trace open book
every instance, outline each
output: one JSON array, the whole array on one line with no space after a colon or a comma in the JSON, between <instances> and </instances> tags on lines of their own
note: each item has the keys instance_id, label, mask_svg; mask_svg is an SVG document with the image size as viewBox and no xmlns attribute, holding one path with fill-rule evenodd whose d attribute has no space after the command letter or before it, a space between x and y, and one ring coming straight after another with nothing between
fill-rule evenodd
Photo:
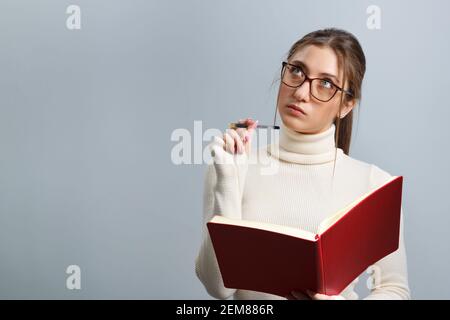
<instances>
[{"instance_id":1,"label":"open book","mask_svg":"<svg viewBox=\"0 0 450 320\"><path fill-rule=\"evenodd\" d=\"M360 197L346 207L322 221L316 234L296 228L254 221L234 219L216 215L206 224L208 229L225 287L264 292L284 297L292 291L300 291L304 292L308 289L314 292L330 295L337 295L367 268L379 260L398 249L399 241L401 205L403 176L394 176L383 185Z\"/></svg>"}]
</instances>

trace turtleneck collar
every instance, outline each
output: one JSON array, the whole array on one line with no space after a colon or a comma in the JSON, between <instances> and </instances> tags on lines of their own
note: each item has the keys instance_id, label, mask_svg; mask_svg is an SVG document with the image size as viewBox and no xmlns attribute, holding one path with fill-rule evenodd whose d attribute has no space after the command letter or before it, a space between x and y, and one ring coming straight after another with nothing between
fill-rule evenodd
<instances>
[{"instance_id":1,"label":"turtleneck collar","mask_svg":"<svg viewBox=\"0 0 450 320\"><path fill-rule=\"evenodd\" d=\"M335 157L339 157L344 152L339 147L336 151L335 144L335 125L333 124L327 130L317 134L305 134L295 131L287 127L281 120L279 135L279 142L271 144L268 149L269 154L281 160L289 162L304 164L319 164L334 161Z\"/></svg>"}]
</instances>

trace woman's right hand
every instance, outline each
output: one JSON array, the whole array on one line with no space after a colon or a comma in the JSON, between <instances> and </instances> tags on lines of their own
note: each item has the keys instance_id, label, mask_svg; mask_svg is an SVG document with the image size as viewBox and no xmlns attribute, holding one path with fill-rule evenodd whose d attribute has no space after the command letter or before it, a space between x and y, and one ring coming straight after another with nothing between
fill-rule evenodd
<instances>
[{"instance_id":1,"label":"woman's right hand","mask_svg":"<svg viewBox=\"0 0 450 320\"><path fill-rule=\"evenodd\" d=\"M251 150L251 146L252 134L256 127L258 122L248 118L246 119L240 119L237 123L242 123L247 125L247 128L227 129L223 135L223 139L225 143L224 150L232 154L237 153L241 154L245 152L248 156Z\"/></svg>"},{"instance_id":2,"label":"woman's right hand","mask_svg":"<svg viewBox=\"0 0 450 320\"><path fill-rule=\"evenodd\" d=\"M246 123L250 126L246 128L228 129L223 135L215 136L212 143L209 146L217 179L214 189L214 213L231 218L242 219L242 209L241 204L245 183L248 167L248 156L250 152L251 135L256 127L256 122L250 119L239 120L240 123Z\"/></svg>"},{"instance_id":3,"label":"woman's right hand","mask_svg":"<svg viewBox=\"0 0 450 320\"><path fill-rule=\"evenodd\" d=\"M220 136L215 136L213 142L210 146L211 150L211 155L213 158L218 174L221 178L236 175L236 169L234 165L245 164L247 157L251 151L251 145L252 135L257 125L258 122L249 118L245 119L241 119L237 122L247 124L247 128L228 129Z\"/></svg>"}]
</instances>

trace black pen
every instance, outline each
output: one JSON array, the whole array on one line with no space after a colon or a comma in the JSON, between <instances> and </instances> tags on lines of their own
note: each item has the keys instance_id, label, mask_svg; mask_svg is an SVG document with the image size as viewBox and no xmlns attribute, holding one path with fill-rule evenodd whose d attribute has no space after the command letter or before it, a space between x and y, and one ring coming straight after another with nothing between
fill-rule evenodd
<instances>
[{"instance_id":1,"label":"black pen","mask_svg":"<svg viewBox=\"0 0 450 320\"><path fill-rule=\"evenodd\" d=\"M229 126L230 129L242 128L246 128L248 127L247 124L243 123L230 123ZM257 128L265 128L276 129L280 129L280 127L279 126L265 125L257 125L256 129Z\"/></svg>"}]
</instances>

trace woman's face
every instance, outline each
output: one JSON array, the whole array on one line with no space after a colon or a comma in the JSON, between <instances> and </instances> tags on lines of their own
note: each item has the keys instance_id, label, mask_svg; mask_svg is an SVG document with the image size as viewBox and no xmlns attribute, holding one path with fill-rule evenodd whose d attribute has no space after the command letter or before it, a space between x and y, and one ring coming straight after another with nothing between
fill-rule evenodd
<instances>
[{"instance_id":1,"label":"woman's face","mask_svg":"<svg viewBox=\"0 0 450 320\"><path fill-rule=\"evenodd\" d=\"M289 87L280 81L278 104L278 110L283 123L292 130L306 134L313 134L322 132L328 129L334 121L338 114L340 101L342 92L338 90L332 99L327 102L323 102L310 95L310 82L306 80L300 87L296 88ZM301 68L308 78L322 78L329 79L335 84L341 88L348 88L342 85L342 72L338 67L338 60L336 55L329 47L321 47L310 45L297 51L287 62L301 67ZM341 119L351 110L355 103L353 98L341 109ZM295 105L303 110L304 114L289 107L289 105Z\"/></svg>"}]
</instances>

